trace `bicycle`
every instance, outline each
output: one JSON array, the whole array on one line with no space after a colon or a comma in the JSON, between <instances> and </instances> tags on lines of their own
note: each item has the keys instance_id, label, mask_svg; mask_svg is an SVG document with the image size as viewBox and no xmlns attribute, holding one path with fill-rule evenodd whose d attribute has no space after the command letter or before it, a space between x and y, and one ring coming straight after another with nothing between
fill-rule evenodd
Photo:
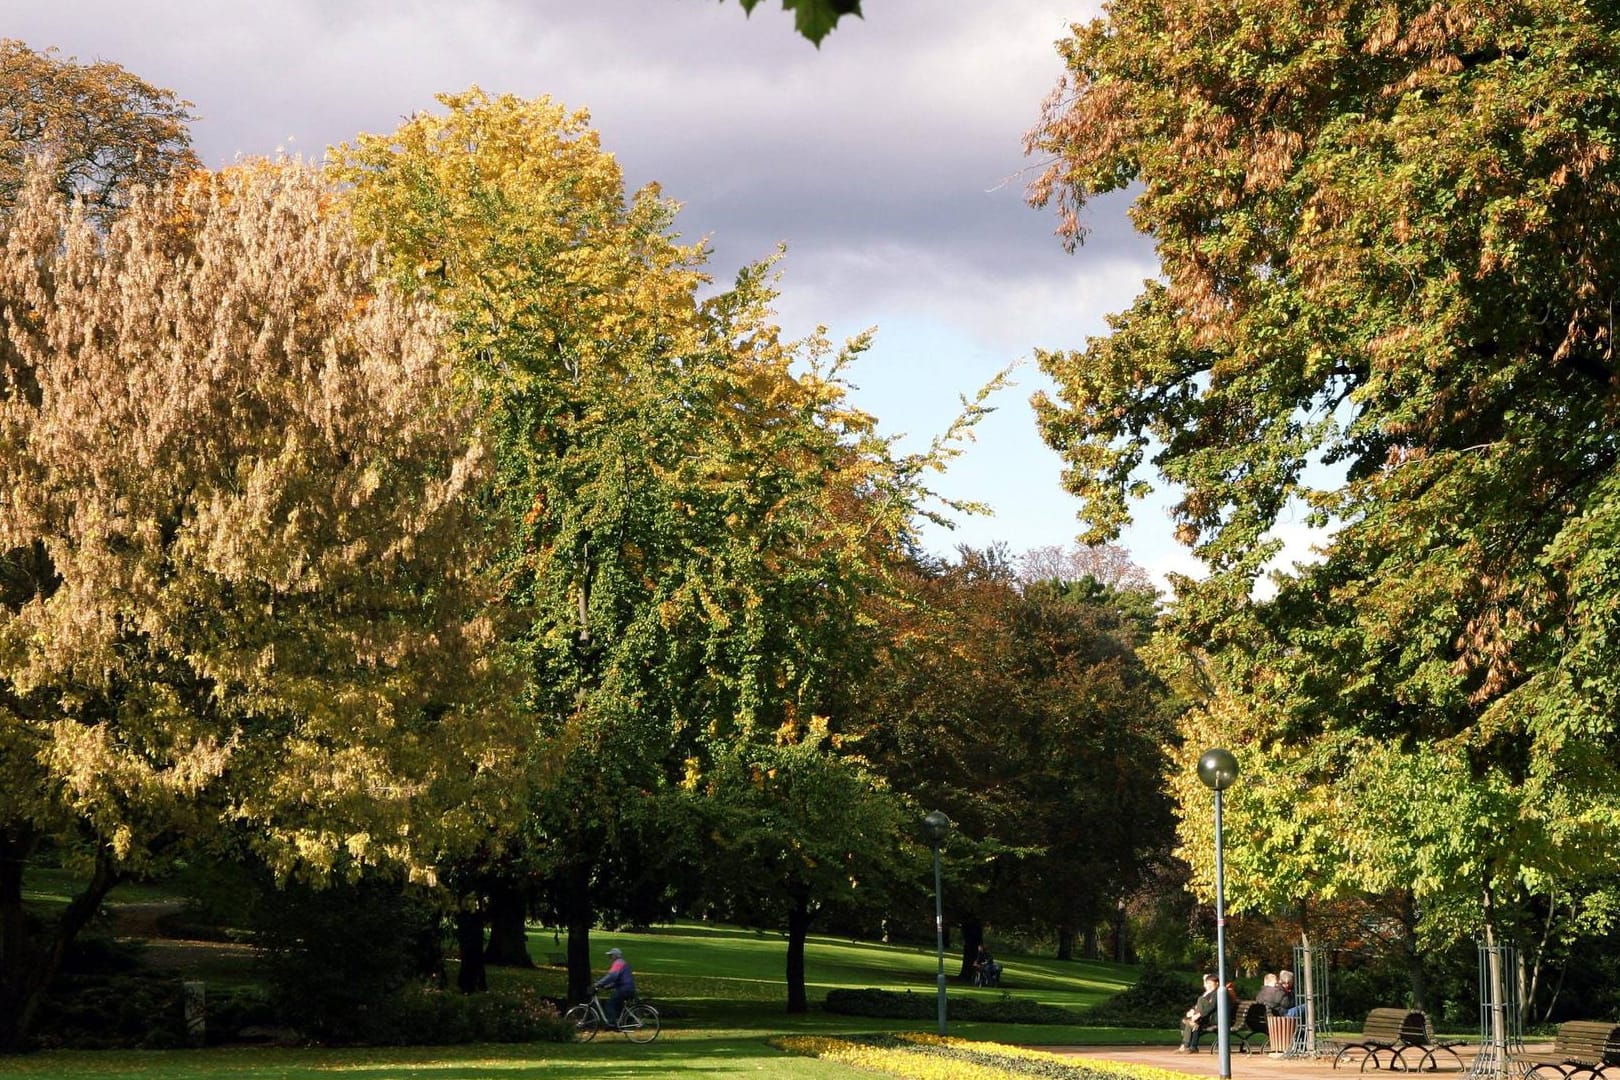
<instances>
[{"instance_id":1,"label":"bicycle","mask_svg":"<svg viewBox=\"0 0 1620 1080\"><path fill-rule=\"evenodd\" d=\"M564 1015L564 1019L572 1024L582 1040L589 1041L594 1038L598 1030L618 1030L634 1043L649 1043L659 1036L660 1022L657 1010L649 1005L632 1001L626 1002L620 1012L617 1026L609 1021L599 995L593 990L589 1001L572 1007Z\"/></svg>"}]
</instances>

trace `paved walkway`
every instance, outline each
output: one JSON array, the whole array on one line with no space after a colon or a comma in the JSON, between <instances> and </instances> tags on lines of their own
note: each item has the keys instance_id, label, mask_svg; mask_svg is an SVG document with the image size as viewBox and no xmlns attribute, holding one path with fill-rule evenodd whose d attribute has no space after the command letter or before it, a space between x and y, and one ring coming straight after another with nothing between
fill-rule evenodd
<instances>
[{"instance_id":1,"label":"paved walkway","mask_svg":"<svg viewBox=\"0 0 1620 1080\"><path fill-rule=\"evenodd\" d=\"M1332 1069L1332 1055L1318 1058L1280 1058L1261 1053L1247 1054L1234 1052L1230 1055L1232 1080L1347 1080L1360 1074L1357 1069ZM1152 1066L1199 1077L1219 1076L1217 1056L1211 1052L1186 1055L1178 1054L1173 1047L1048 1047L1051 1052L1073 1056ZM1476 1049L1472 1046L1458 1046L1457 1051L1464 1064L1464 1073L1450 1067L1428 1075L1443 1079L1464 1076Z\"/></svg>"}]
</instances>

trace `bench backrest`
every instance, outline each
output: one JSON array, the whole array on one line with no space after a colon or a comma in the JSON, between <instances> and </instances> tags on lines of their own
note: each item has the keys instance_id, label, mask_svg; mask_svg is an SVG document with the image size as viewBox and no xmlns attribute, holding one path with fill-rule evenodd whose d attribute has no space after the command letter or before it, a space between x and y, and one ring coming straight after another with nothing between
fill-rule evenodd
<instances>
[{"instance_id":1,"label":"bench backrest","mask_svg":"<svg viewBox=\"0 0 1620 1080\"><path fill-rule=\"evenodd\" d=\"M1265 1005L1257 1001L1240 1001L1236 1013L1236 1019L1233 1026L1238 1027L1251 1031L1259 1032L1267 1030L1267 1021L1268 1011Z\"/></svg>"},{"instance_id":2,"label":"bench backrest","mask_svg":"<svg viewBox=\"0 0 1620 1080\"><path fill-rule=\"evenodd\" d=\"M1620 1060L1620 1026L1601 1021L1569 1021L1559 1024L1554 1043L1554 1053L1563 1059L1592 1064L1608 1061Z\"/></svg>"},{"instance_id":3,"label":"bench backrest","mask_svg":"<svg viewBox=\"0 0 1620 1080\"><path fill-rule=\"evenodd\" d=\"M1368 1041L1390 1044L1423 1045L1433 1040L1426 1015L1421 1011L1396 1008L1375 1008L1369 1012L1363 1026L1363 1038Z\"/></svg>"}]
</instances>

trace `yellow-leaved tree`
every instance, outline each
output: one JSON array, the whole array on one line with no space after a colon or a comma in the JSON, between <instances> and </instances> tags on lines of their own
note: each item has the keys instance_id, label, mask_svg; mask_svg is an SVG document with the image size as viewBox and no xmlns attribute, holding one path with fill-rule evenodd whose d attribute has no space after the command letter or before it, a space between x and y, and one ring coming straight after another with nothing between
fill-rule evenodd
<instances>
[{"instance_id":1,"label":"yellow-leaved tree","mask_svg":"<svg viewBox=\"0 0 1620 1080\"><path fill-rule=\"evenodd\" d=\"M588 931L599 922L643 922L665 912L702 855L671 838L692 833L662 817L670 790L706 791L709 763L804 737L817 718L844 710L849 677L870 660L880 631L868 609L893 597L891 577L915 539L914 518L933 504L925 482L983 410L982 395L936 447L904 457L848 399L845 371L870 338L837 349L822 332L792 343L776 327L771 262L745 267L733 287L701 300L704 252L673 232L676 207L651 186L627 196L621 171L583 115L546 99L495 98L476 90L442 97L443 113L416 115L391 134L363 136L336 156L364 234L381 240L401 286L435 298L449 313L462 368L481 405L494 459L490 509L508 541L497 557L525 664L534 776L521 855L462 868L467 903L461 977L469 990L484 941L478 906L495 915L490 947L514 937L519 964L524 911L538 903L569 929L570 995L588 989ZM793 923L802 938L810 913L801 906Z\"/></svg>"},{"instance_id":2,"label":"yellow-leaved tree","mask_svg":"<svg viewBox=\"0 0 1620 1080\"><path fill-rule=\"evenodd\" d=\"M139 193L104 233L55 191L48 169L35 170L6 219L0 258L0 1048L20 1044L63 950L117 880L152 867L187 842L227 834L283 873L318 877L382 863L424 874L458 835L483 831L477 792L501 783L501 672L482 581L471 495L487 471L470 410L454 392L441 317L386 285L324 178L300 165L257 163ZM25 860L43 843L84 869L86 886L45 934L28 931L21 910Z\"/></svg>"}]
</instances>

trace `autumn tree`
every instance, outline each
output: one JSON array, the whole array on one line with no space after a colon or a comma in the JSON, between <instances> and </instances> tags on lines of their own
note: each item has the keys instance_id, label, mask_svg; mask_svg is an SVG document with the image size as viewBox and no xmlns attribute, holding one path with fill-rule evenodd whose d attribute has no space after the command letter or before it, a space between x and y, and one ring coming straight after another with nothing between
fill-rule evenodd
<instances>
[{"instance_id":1,"label":"autumn tree","mask_svg":"<svg viewBox=\"0 0 1620 1080\"><path fill-rule=\"evenodd\" d=\"M1152 592L1152 582L1146 570L1132 560L1129 552L1117 545L1105 544L1042 545L1028 550L1016 559L1018 578L1026 584L1049 582L1075 583L1087 578L1106 588Z\"/></svg>"},{"instance_id":2,"label":"autumn tree","mask_svg":"<svg viewBox=\"0 0 1620 1080\"><path fill-rule=\"evenodd\" d=\"M532 725L525 764L545 779L530 805L525 857L498 873L470 866L456 876L473 883L466 900L516 920L495 936L517 934L536 880L543 881L570 933L570 994L582 995L589 970L588 931L599 915L590 898L619 895L591 884L611 861L622 792L648 789L667 740L661 733L669 711L639 700L675 685L650 656L648 595L660 524L674 521L650 447L666 446L683 399L670 392L669 371L697 334L697 253L664 236L673 210L651 189L627 201L618 164L602 150L585 117L543 99L534 102L473 92L444 98L445 114L417 116L388 136L363 136L341 152L339 169L367 235L382 243L398 281L449 312L458 365L491 434L494 466L484 508L491 521L502 521L507 540L493 555L526 674L523 705ZM464 913L464 941L478 949L480 912ZM464 977L478 960L463 947Z\"/></svg>"},{"instance_id":3,"label":"autumn tree","mask_svg":"<svg viewBox=\"0 0 1620 1080\"><path fill-rule=\"evenodd\" d=\"M18 1047L64 950L118 880L153 871L186 845L226 834L283 876L316 879L382 865L426 878L443 851L490 826L479 792L508 796L499 766L503 695L472 499L488 468L467 402L454 391L441 318L384 282L326 183L300 167L258 164L138 193L104 233L58 195L53 174L36 170L5 219L0 273L0 833L0 1047ZM29 856L47 844L88 882L46 933L34 933L21 905Z\"/></svg>"},{"instance_id":4,"label":"autumn tree","mask_svg":"<svg viewBox=\"0 0 1620 1080\"><path fill-rule=\"evenodd\" d=\"M1133 222L1156 242L1163 274L1085 350L1042 357L1060 389L1037 403L1045 438L1063 454L1093 542L1113 537L1154 469L1179 487L1178 535L1213 568L1207 581L1179 583L1175 630L1184 646L1200 648L1217 688L1188 730L1247 747L1234 824L1237 905L1262 904L1285 892L1409 886L1436 937L1511 925L1524 896L1613 878L1619 785L1615 667L1616 382L1611 325L1620 195L1611 166L1617 146L1616 12L1562 2L1320 5L1274 0L1229 4L1118 0L1059 46L1069 70L1028 141L1045 163L1031 198L1057 204L1068 242L1083 240L1085 204L1109 190L1134 190ZM1254 600L1252 584L1278 545L1272 529L1299 509L1332 530L1319 561L1279 575L1273 600Z\"/></svg>"},{"instance_id":5,"label":"autumn tree","mask_svg":"<svg viewBox=\"0 0 1620 1080\"><path fill-rule=\"evenodd\" d=\"M1003 550L961 551L958 563L927 570L917 587L918 609L869 679L863 704L875 723L861 744L897 788L922 806L940 808L957 823L958 857L951 898L964 928L962 977L966 979L986 921L1054 935L1060 957L1067 960L1140 882L1152 858L1169 849L1171 820L1158 778L1167 724L1160 687L1135 654L1153 627L1151 592L1146 592L1146 610L1129 592L1056 581L1022 584Z\"/></svg>"},{"instance_id":6,"label":"autumn tree","mask_svg":"<svg viewBox=\"0 0 1620 1080\"><path fill-rule=\"evenodd\" d=\"M848 406L842 371L867 340L839 350L821 336L785 342L770 313L775 296L770 263L746 267L733 287L701 301L703 251L673 234L674 206L653 186L626 197L621 172L584 116L544 99L492 98L476 90L443 98L444 114L416 116L391 136L365 136L341 152L339 170L368 234L382 241L398 279L450 311L461 367L492 436L494 468L487 506L510 540L495 556L528 671L524 703L533 723L527 763L539 780L526 827L527 860L509 868L503 888L540 887L569 929L570 993L584 994L589 968L588 933L598 917L615 918L635 891L618 872L644 878L622 855L638 845L629 823L648 819L642 802L702 774L714 745L762 739L810 721L845 659L868 647L861 616L909 536L926 491L921 479L944 451L898 459L869 416Z\"/></svg>"},{"instance_id":7,"label":"autumn tree","mask_svg":"<svg viewBox=\"0 0 1620 1080\"><path fill-rule=\"evenodd\" d=\"M133 186L155 184L199 165L190 147L190 103L177 98L173 92L152 86L111 61L83 65L50 49L40 52L15 39L0 39L0 210L10 205L19 197L28 160L38 157L52 161L55 187L65 196L84 198L89 215L103 226L126 201Z\"/></svg>"}]
</instances>

